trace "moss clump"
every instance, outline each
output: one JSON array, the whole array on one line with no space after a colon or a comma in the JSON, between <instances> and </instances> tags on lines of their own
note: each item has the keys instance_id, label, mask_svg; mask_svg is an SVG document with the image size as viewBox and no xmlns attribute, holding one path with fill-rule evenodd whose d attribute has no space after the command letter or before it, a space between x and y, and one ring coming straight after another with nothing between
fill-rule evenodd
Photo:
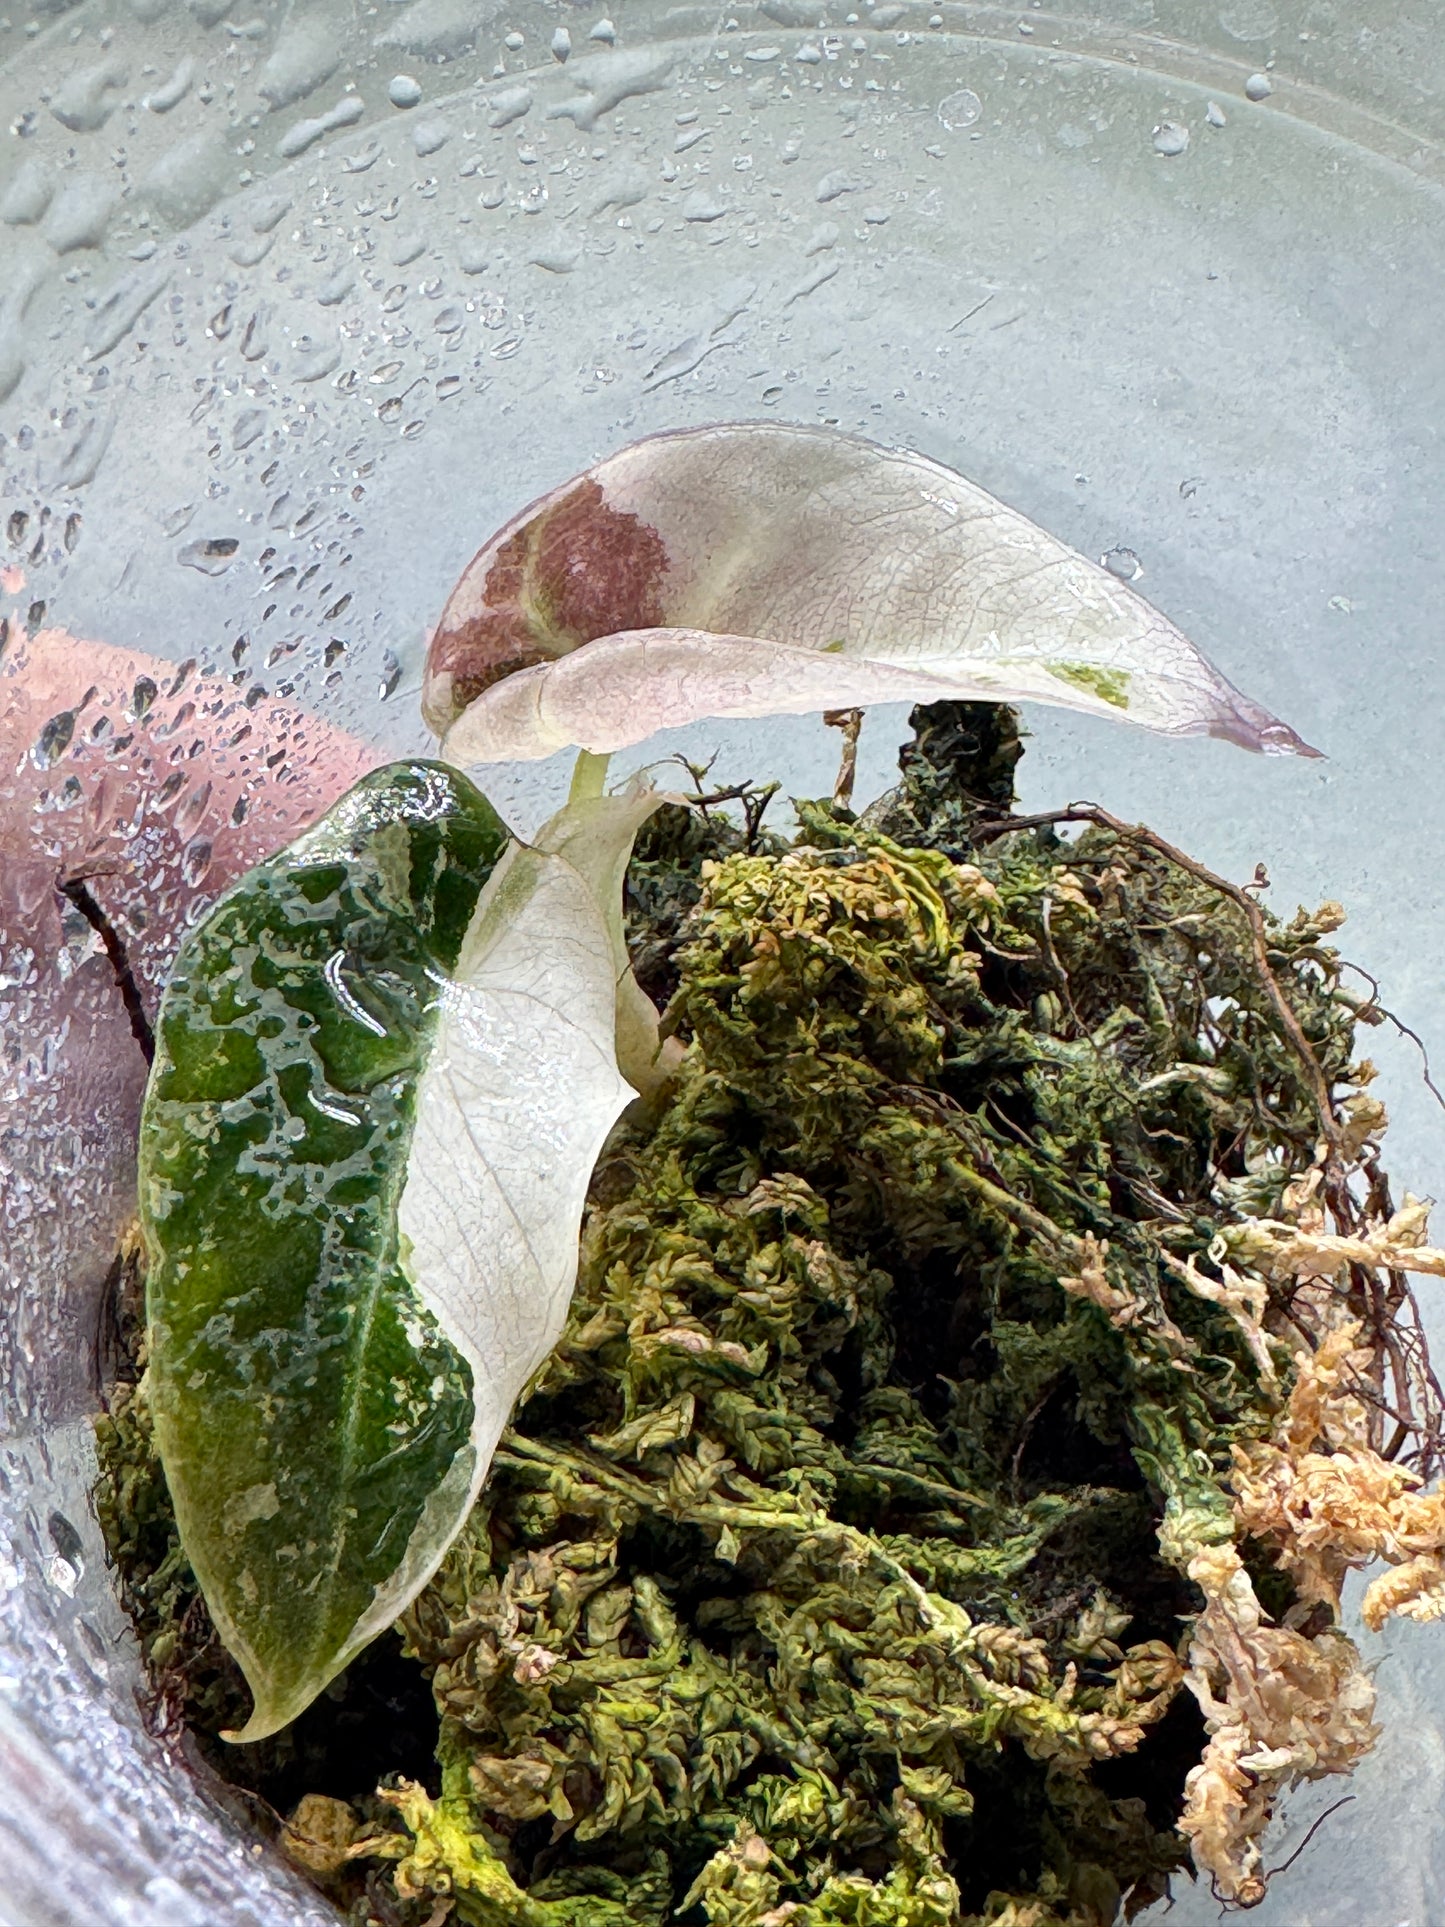
<instances>
[{"instance_id":1,"label":"moss clump","mask_svg":"<svg viewBox=\"0 0 1445 1927\"><path fill-rule=\"evenodd\" d=\"M326 1867L357 1916L423 1920L445 1898L466 1927L782 1927L1106 1927L1157 1899L1184 1858L1185 1777L1205 1748L1204 1721L1183 1682L1191 1619L1206 1605L1190 1560L1240 1540L1228 1487L1232 1448L1271 1436L1288 1378L1287 1350L1212 1280L1222 1232L1289 1211L1290 1188L1318 1164L1319 1085L1349 1084L1355 1013L1336 986L1317 920L1269 921L1265 974L1247 909L1146 841L1096 824L1069 842L1047 826L1000 833L1020 744L1010 711L946 704L917 713L901 789L865 815L804 803L791 847L711 816L660 811L632 867L632 935L641 973L689 1048L663 1114L614 1141L596 1177L568 1330L516 1414L470 1524L401 1626L440 1713L440 1782L393 1781ZM111 1538L161 1642L197 1610L164 1523L164 1489L122 1412L108 1444ZM1245 1547L1273 1611L1312 1633L1288 1577ZM213 1689L191 1682L190 1717L217 1718Z\"/></svg>"}]
</instances>

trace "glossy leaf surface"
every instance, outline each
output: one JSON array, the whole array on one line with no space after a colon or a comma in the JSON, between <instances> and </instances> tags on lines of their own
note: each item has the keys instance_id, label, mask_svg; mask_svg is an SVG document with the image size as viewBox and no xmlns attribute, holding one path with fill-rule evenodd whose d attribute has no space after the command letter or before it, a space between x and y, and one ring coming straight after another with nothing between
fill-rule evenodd
<instances>
[{"instance_id":1,"label":"glossy leaf surface","mask_svg":"<svg viewBox=\"0 0 1445 1927\"><path fill-rule=\"evenodd\" d=\"M603 1139L634 1093L617 1064L621 879L636 830L659 799L638 793L568 806L530 846L513 842L479 791L448 767L414 761L374 772L306 836L243 879L185 946L162 1009L158 1055L142 1123L141 1202L148 1247L152 1405L181 1534L217 1625L252 1686L256 1707L240 1739L258 1739L287 1723L416 1596L468 1515L514 1401L561 1332L573 1288L585 1192Z\"/></svg>"},{"instance_id":2,"label":"glossy leaf surface","mask_svg":"<svg viewBox=\"0 0 1445 1927\"><path fill-rule=\"evenodd\" d=\"M405 1274L396 1221L422 1075L436 1022L437 978L447 981L506 830L472 784L435 764L392 765L363 780L310 833L246 876L184 945L161 1009L156 1059L141 1122L140 1205L149 1252L150 1372L157 1433L183 1539L222 1637L246 1673L257 1703L243 1738L260 1738L293 1717L372 1635L366 1624L377 1595L437 1534L426 1508L441 1487L463 1498L473 1482L471 1375Z\"/></svg>"}]
</instances>

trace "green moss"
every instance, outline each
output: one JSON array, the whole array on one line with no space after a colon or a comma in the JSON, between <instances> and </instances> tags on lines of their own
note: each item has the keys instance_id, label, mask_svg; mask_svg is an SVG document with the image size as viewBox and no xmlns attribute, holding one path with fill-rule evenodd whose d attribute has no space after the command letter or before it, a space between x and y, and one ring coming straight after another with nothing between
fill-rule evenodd
<instances>
[{"instance_id":1,"label":"green moss","mask_svg":"<svg viewBox=\"0 0 1445 1927\"><path fill-rule=\"evenodd\" d=\"M1106 1927L1160 1895L1185 1854L1173 1825L1203 1734L1176 1657L1199 1597L1168 1556L1182 1541L1233 1536L1223 1481L1233 1440L1266 1432L1276 1406L1234 1321L1180 1286L1170 1262L1204 1254L1220 1225L1272 1206L1314 1153L1317 1116L1233 904L1152 850L1093 827L1071 843L1044 829L993 836L1020 749L1011 714L978 704L920 710L900 789L864 817L805 803L791 848L711 816L658 812L630 871L633 950L688 1054L662 1117L615 1142L597 1173L567 1333L519 1408L469 1526L403 1624L440 1711L441 1796L393 1787L392 1826L352 1902L420 1910L448 1894L467 1927L625 1921L652 1927ZM138 1429L105 1437L112 1542L162 1640L192 1613ZM1320 968L1316 927L1270 924L1272 966L1329 1079L1346 1074L1354 1019ZM1092 1241L1108 1242L1108 1276L1139 1308L1125 1323L1060 1288Z\"/></svg>"}]
</instances>

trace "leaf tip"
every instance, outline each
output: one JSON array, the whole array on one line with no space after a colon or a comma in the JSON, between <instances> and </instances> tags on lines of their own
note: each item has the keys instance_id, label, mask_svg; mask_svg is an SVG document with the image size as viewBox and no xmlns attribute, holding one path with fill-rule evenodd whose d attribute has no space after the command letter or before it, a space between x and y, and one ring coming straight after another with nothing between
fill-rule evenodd
<instances>
[{"instance_id":1,"label":"leaf tip","mask_svg":"<svg viewBox=\"0 0 1445 1927\"><path fill-rule=\"evenodd\" d=\"M283 1729L302 1714L323 1689L325 1682L274 1700L247 1678L253 1694L253 1709L244 1727L221 1729L221 1740L233 1745L253 1744L271 1737Z\"/></svg>"},{"instance_id":2,"label":"leaf tip","mask_svg":"<svg viewBox=\"0 0 1445 1927\"><path fill-rule=\"evenodd\" d=\"M1208 733L1219 739L1230 741L1253 752L1269 756L1292 756L1307 760L1327 760L1326 753L1308 743L1288 724L1264 712L1262 721L1246 714L1241 716L1237 711L1212 724Z\"/></svg>"}]
</instances>

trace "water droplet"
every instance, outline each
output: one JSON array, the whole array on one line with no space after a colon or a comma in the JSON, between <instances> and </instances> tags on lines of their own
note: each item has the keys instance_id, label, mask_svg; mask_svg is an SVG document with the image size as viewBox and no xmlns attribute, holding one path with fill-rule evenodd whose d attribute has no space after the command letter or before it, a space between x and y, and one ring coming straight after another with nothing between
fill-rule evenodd
<instances>
[{"instance_id":1,"label":"water droplet","mask_svg":"<svg viewBox=\"0 0 1445 1927\"><path fill-rule=\"evenodd\" d=\"M47 1569L47 1575L51 1584L67 1597L73 1597L81 1574L61 1555L55 1554L49 1562Z\"/></svg>"},{"instance_id":2,"label":"water droplet","mask_svg":"<svg viewBox=\"0 0 1445 1927\"><path fill-rule=\"evenodd\" d=\"M1141 560L1133 549L1123 546L1116 546L1111 548L1100 557L1101 565L1117 578L1126 582L1134 582L1141 578L1145 572Z\"/></svg>"},{"instance_id":3,"label":"water droplet","mask_svg":"<svg viewBox=\"0 0 1445 1927\"><path fill-rule=\"evenodd\" d=\"M119 103L119 90L124 86L127 76L126 69L114 61L69 74L51 98L49 111L68 131L84 133L98 132Z\"/></svg>"},{"instance_id":4,"label":"water droplet","mask_svg":"<svg viewBox=\"0 0 1445 1927\"><path fill-rule=\"evenodd\" d=\"M832 170L820 179L815 190L815 198L821 204L827 204L844 195L859 191L863 184L842 170Z\"/></svg>"},{"instance_id":5,"label":"water droplet","mask_svg":"<svg viewBox=\"0 0 1445 1927\"><path fill-rule=\"evenodd\" d=\"M192 840L186 847L181 858L181 875L184 882L192 889L199 884L206 874L212 861L212 844L209 838L200 837Z\"/></svg>"},{"instance_id":6,"label":"water droplet","mask_svg":"<svg viewBox=\"0 0 1445 1927\"><path fill-rule=\"evenodd\" d=\"M401 679L402 667L392 650L388 649L383 652L381 668L382 672L378 689L378 697L380 701L387 701L395 691Z\"/></svg>"},{"instance_id":7,"label":"water droplet","mask_svg":"<svg viewBox=\"0 0 1445 1927\"><path fill-rule=\"evenodd\" d=\"M211 576L219 576L229 568L239 548L237 538L220 538L199 538L183 546L177 553L177 562Z\"/></svg>"},{"instance_id":8,"label":"water droplet","mask_svg":"<svg viewBox=\"0 0 1445 1927\"><path fill-rule=\"evenodd\" d=\"M265 310L258 310L252 313L247 322L239 346L239 351L243 359L252 362L262 359L267 351L267 328L268 316Z\"/></svg>"},{"instance_id":9,"label":"water droplet","mask_svg":"<svg viewBox=\"0 0 1445 1927\"><path fill-rule=\"evenodd\" d=\"M140 676L136 681L133 687L130 704L127 712L127 720L140 721L148 714L156 699L158 692L157 685L150 677Z\"/></svg>"},{"instance_id":10,"label":"water droplet","mask_svg":"<svg viewBox=\"0 0 1445 1927\"><path fill-rule=\"evenodd\" d=\"M188 835L197 828L210 802L213 787L210 780L206 779L188 795L184 803L177 812L176 821L182 833Z\"/></svg>"},{"instance_id":11,"label":"water droplet","mask_svg":"<svg viewBox=\"0 0 1445 1927\"><path fill-rule=\"evenodd\" d=\"M499 91L491 97L488 125L495 130L503 128L524 117L530 110L533 104L533 94L531 88L525 85L519 85Z\"/></svg>"},{"instance_id":12,"label":"water droplet","mask_svg":"<svg viewBox=\"0 0 1445 1927\"><path fill-rule=\"evenodd\" d=\"M983 106L981 99L972 89L963 88L947 96L940 104L937 111L939 121L952 132L972 127L981 117Z\"/></svg>"},{"instance_id":13,"label":"water droplet","mask_svg":"<svg viewBox=\"0 0 1445 1927\"><path fill-rule=\"evenodd\" d=\"M730 211L726 203L706 189L699 188L684 199L681 210L685 222L699 224L709 224L722 218Z\"/></svg>"},{"instance_id":14,"label":"water droplet","mask_svg":"<svg viewBox=\"0 0 1445 1927\"><path fill-rule=\"evenodd\" d=\"M1157 124L1153 130L1152 140L1154 151L1163 157L1175 157L1184 153L1189 146L1190 136L1188 127L1181 122L1166 120Z\"/></svg>"},{"instance_id":15,"label":"water droplet","mask_svg":"<svg viewBox=\"0 0 1445 1927\"><path fill-rule=\"evenodd\" d=\"M1206 112L1206 121L1211 128L1222 129L1227 123L1227 118L1223 109L1218 102L1211 100L1207 103Z\"/></svg>"},{"instance_id":16,"label":"water droplet","mask_svg":"<svg viewBox=\"0 0 1445 1927\"><path fill-rule=\"evenodd\" d=\"M278 144L276 151L281 159L294 159L328 134L356 124L365 114L364 102L359 96L344 96L328 113L302 121L293 126Z\"/></svg>"},{"instance_id":17,"label":"water droplet","mask_svg":"<svg viewBox=\"0 0 1445 1927\"><path fill-rule=\"evenodd\" d=\"M177 65L164 83L144 97L142 104L153 114L162 115L176 107L189 91L194 79L195 63L190 57L184 57Z\"/></svg>"},{"instance_id":18,"label":"water droplet","mask_svg":"<svg viewBox=\"0 0 1445 1927\"><path fill-rule=\"evenodd\" d=\"M554 58L560 62L564 62L570 57L572 46L570 31L564 26L560 26L554 31L550 44L550 49Z\"/></svg>"},{"instance_id":19,"label":"water droplet","mask_svg":"<svg viewBox=\"0 0 1445 1927\"><path fill-rule=\"evenodd\" d=\"M38 769L49 769L62 756L72 740L76 718L76 710L70 709L59 713L48 720L42 728L31 753L31 761Z\"/></svg>"},{"instance_id":20,"label":"water droplet","mask_svg":"<svg viewBox=\"0 0 1445 1927\"><path fill-rule=\"evenodd\" d=\"M415 124L412 130L412 144L415 152L419 158L425 158L440 150L450 138L451 130L448 124L441 116L433 114Z\"/></svg>"},{"instance_id":21,"label":"water droplet","mask_svg":"<svg viewBox=\"0 0 1445 1927\"><path fill-rule=\"evenodd\" d=\"M232 448L239 452L249 447L257 441L265 431L268 417L265 410L258 408L243 409L232 429Z\"/></svg>"},{"instance_id":22,"label":"water droplet","mask_svg":"<svg viewBox=\"0 0 1445 1927\"><path fill-rule=\"evenodd\" d=\"M1249 100L1257 102L1267 99L1272 93L1273 89L1271 80L1265 73L1257 72L1248 77L1244 85L1244 93Z\"/></svg>"},{"instance_id":23,"label":"water droplet","mask_svg":"<svg viewBox=\"0 0 1445 1927\"><path fill-rule=\"evenodd\" d=\"M74 1591L74 1584L84 1572L83 1543L74 1525L60 1512L52 1511L47 1522L50 1539L58 1558L66 1564L72 1575L71 1584L63 1589L68 1593Z\"/></svg>"},{"instance_id":24,"label":"water droplet","mask_svg":"<svg viewBox=\"0 0 1445 1927\"><path fill-rule=\"evenodd\" d=\"M388 88L388 97L391 103L399 109L410 109L418 105L422 98L422 88L414 77L404 74L397 74L391 81Z\"/></svg>"}]
</instances>

